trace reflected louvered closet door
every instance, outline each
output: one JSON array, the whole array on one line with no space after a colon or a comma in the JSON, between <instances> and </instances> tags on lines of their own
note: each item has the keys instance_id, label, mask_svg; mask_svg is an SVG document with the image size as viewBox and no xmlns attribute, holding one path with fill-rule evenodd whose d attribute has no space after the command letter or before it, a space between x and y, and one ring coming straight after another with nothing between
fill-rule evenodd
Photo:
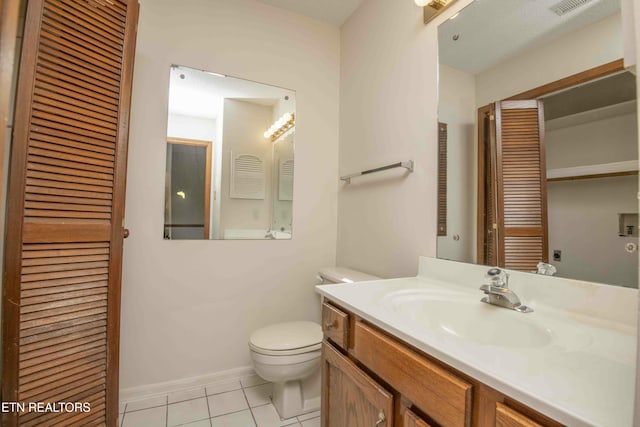
<instances>
[{"instance_id":1,"label":"reflected louvered closet door","mask_svg":"<svg viewBox=\"0 0 640 427\"><path fill-rule=\"evenodd\" d=\"M529 271L534 271L540 261L548 262L546 170L544 143L544 117L542 101L505 101L496 103L496 156L498 231L498 257L499 265L511 269Z\"/></svg>"},{"instance_id":2,"label":"reflected louvered closet door","mask_svg":"<svg viewBox=\"0 0 640 427\"><path fill-rule=\"evenodd\" d=\"M127 142L133 59L139 4L134 0L29 0L19 80L9 184L3 303L3 400L23 402L87 402L91 404L91 412L3 414L3 425L117 425L120 288Z\"/></svg>"}]
</instances>

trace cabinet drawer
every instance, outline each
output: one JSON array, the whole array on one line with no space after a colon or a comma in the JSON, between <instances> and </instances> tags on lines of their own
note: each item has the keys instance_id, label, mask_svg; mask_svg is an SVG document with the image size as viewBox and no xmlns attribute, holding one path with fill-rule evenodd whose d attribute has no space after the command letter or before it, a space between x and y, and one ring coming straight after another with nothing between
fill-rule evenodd
<instances>
[{"instance_id":1,"label":"cabinet drawer","mask_svg":"<svg viewBox=\"0 0 640 427\"><path fill-rule=\"evenodd\" d=\"M353 354L362 363L441 426L448 427L469 426L471 421L471 409L472 385L426 359L426 358L391 339L364 323L356 322L354 330L354 345Z\"/></svg>"},{"instance_id":2,"label":"cabinet drawer","mask_svg":"<svg viewBox=\"0 0 640 427\"><path fill-rule=\"evenodd\" d=\"M521 413L499 402L496 405L496 427L543 427L543 426Z\"/></svg>"},{"instance_id":3,"label":"cabinet drawer","mask_svg":"<svg viewBox=\"0 0 640 427\"><path fill-rule=\"evenodd\" d=\"M322 307L322 327L324 336L340 347L345 350L348 348L349 320L349 315L333 306L325 302Z\"/></svg>"},{"instance_id":4,"label":"cabinet drawer","mask_svg":"<svg viewBox=\"0 0 640 427\"><path fill-rule=\"evenodd\" d=\"M393 427L394 407L393 395L386 390L359 368L355 364L325 341L322 347L323 372L322 423L324 427L370 426L383 427Z\"/></svg>"}]
</instances>

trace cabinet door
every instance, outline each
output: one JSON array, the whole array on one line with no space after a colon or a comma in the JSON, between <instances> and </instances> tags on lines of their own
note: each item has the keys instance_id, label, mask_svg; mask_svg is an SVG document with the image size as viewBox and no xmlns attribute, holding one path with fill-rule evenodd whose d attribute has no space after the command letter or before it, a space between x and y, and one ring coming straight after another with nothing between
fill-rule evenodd
<instances>
[{"instance_id":1,"label":"cabinet door","mask_svg":"<svg viewBox=\"0 0 640 427\"><path fill-rule=\"evenodd\" d=\"M329 344L325 342L323 346L323 376L322 423L323 427L343 427L347 426L370 427L393 427L393 396L348 359L336 350Z\"/></svg>"},{"instance_id":2,"label":"cabinet door","mask_svg":"<svg viewBox=\"0 0 640 427\"><path fill-rule=\"evenodd\" d=\"M29 0L18 83L9 180L3 299L3 353L2 396L4 401L33 402L85 402L91 404L91 411L2 413L2 426L118 424L118 373L121 265L124 232L123 225L129 109L138 12L138 0Z\"/></svg>"},{"instance_id":3,"label":"cabinet door","mask_svg":"<svg viewBox=\"0 0 640 427\"><path fill-rule=\"evenodd\" d=\"M406 409L403 414L403 418L402 427L431 427L427 422L422 419L409 409Z\"/></svg>"}]
</instances>

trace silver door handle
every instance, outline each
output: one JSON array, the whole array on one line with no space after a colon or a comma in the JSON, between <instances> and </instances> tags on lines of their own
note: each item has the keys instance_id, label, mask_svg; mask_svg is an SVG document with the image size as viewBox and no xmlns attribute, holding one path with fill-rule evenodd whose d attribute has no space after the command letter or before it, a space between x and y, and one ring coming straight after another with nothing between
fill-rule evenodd
<instances>
[{"instance_id":1,"label":"silver door handle","mask_svg":"<svg viewBox=\"0 0 640 427\"><path fill-rule=\"evenodd\" d=\"M377 427L382 425L385 423L386 419L383 411L380 411L379 415L378 413L378 419L375 424L375 427Z\"/></svg>"}]
</instances>

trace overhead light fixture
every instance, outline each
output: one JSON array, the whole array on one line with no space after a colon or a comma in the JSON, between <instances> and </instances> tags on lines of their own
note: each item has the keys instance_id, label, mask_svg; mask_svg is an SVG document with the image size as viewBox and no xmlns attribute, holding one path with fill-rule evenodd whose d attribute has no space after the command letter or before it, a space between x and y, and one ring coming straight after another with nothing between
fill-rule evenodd
<instances>
[{"instance_id":1,"label":"overhead light fixture","mask_svg":"<svg viewBox=\"0 0 640 427\"><path fill-rule=\"evenodd\" d=\"M432 20L446 9L458 0L414 0L417 6L423 7L424 15L424 20L425 24Z\"/></svg>"},{"instance_id":2,"label":"overhead light fixture","mask_svg":"<svg viewBox=\"0 0 640 427\"><path fill-rule=\"evenodd\" d=\"M271 126L268 130L264 132L264 137L273 141L277 139L295 126L295 117L294 113L286 113Z\"/></svg>"}]
</instances>

